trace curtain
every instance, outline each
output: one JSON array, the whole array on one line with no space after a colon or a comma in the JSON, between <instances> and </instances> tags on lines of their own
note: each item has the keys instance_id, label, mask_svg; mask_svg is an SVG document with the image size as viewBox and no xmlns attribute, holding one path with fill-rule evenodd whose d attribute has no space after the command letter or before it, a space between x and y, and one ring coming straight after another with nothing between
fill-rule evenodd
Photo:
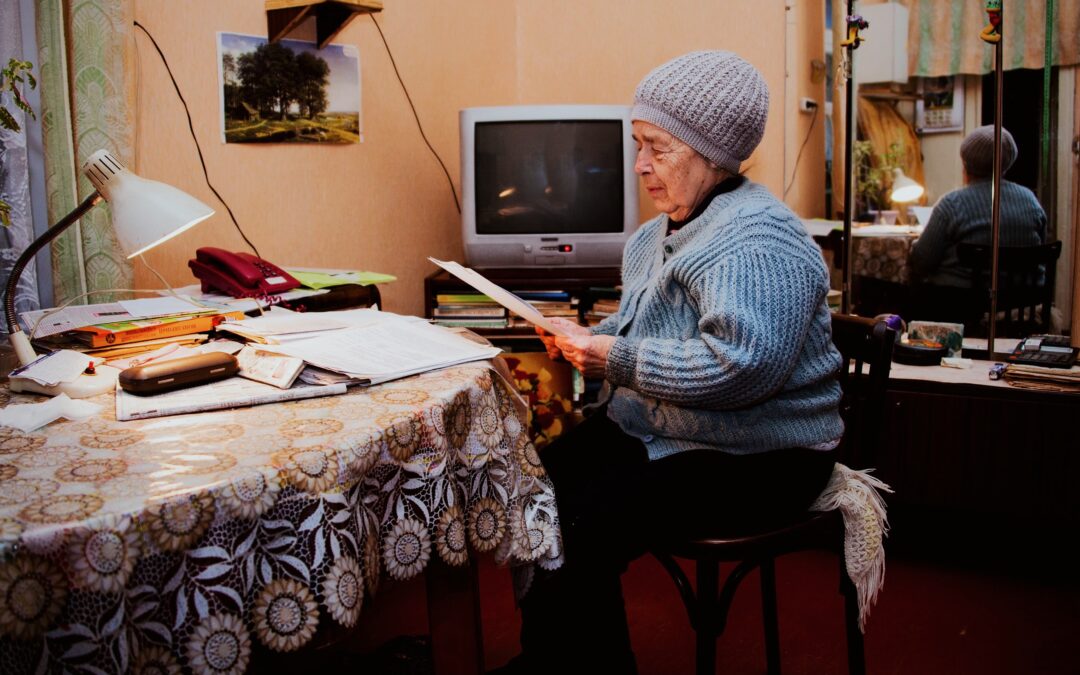
<instances>
[{"instance_id":1,"label":"curtain","mask_svg":"<svg viewBox=\"0 0 1080 675\"><path fill-rule=\"evenodd\" d=\"M83 162L98 149L107 149L130 167L134 154L134 100L133 9L130 0L39 0L37 21L42 95L42 120L49 222L54 223L67 214L94 189L80 171ZM108 205L103 203L90 210L78 223L52 243L52 255L55 301L59 305L89 291L113 288L130 288L133 284L132 266L121 253L113 234ZM110 299L99 294L88 298L91 303Z\"/></svg>"},{"instance_id":2,"label":"curtain","mask_svg":"<svg viewBox=\"0 0 1080 675\"><path fill-rule=\"evenodd\" d=\"M986 3L979 0L903 0L909 11L909 72L914 76L930 77L959 74L985 74L994 70L993 46L981 40L979 34L989 23L985 10ZM1003 0L1004 69L1043 69L1044 63L1046 24L1046 0ZM1080 0L1055 0L1053 30L1052 65L1067 66L1080 64Z\"/></svg>"},{"instance_id":3,"label":"curtain","mask_svg":"<svg viewBox=\"0 0 1080 675\"><path fill-rule=\"evenodd\" d=\"M31 214L26 132L27 116L9 100L4 100L5 107L12 115L23 130L16 132L0 128L0 197L11 206L11 226L0 229L0 289L7 282L11 268L21 253L35 239ZM0 66L6 67L10 58L24 59L20 28L21 20L19 2L0 2ZM39 302L35 266L32 261L20 279L15 298L16 310L20 312L39 308ZM7 332L6 323L1 323L0 332Z\"/></svg>"}]
</instances>

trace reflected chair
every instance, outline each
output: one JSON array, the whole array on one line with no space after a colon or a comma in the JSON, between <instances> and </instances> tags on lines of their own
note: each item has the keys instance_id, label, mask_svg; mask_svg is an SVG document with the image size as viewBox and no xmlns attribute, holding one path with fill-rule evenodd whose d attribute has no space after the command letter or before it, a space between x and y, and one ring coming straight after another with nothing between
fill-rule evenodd
<instances>
[{"instance_id":1,"label":"reflected chair","mask_svg":"<svg viewBox=\"0 0 1080 675\"><path fill-rule=\"evenodd\" d=\"M996 335L1000 337L1023 337L1037 333L1049 333L1051 328L1051 313L1056 277L1056 264L1062 249L1062 241L1033 246L1001 246L998 255L998 283ZM971 320L979 320L990 311L989 292L991 284L991 246L965 243L957 244L957 255L961 264L973 270L973 283L970 301L973 312Z\"/></svg>"},{"instance_id":2,"label":"reflected chair","mask_svg":"<svg viewBox=\"0 0 1080 675\"><path fill-rule=\"evenodd\" d=\"M781 672L774 561L779 555L808 550L827 550L839 556L840 591L844 598L849 673L865 673L863 638L859 622L859 601L855 586L846 569L844 523L839 509L820 512L809 511L792 522L775 529L681 542L654 549L652 553L672 577L686 607L696 638L696 671L699 675L715 673L716 664L716 641L725 628L728 612L739 584L755 568L759 569L768 674L777 675ZM843 392L841 411L846 427L840 451L841 461L854 462L867 456L868 450L882 432L886 389L895 334L884 322L848 315L833 314L833 341L843 357L839 378ZM696 592L676 558L693 561L696 569ZM720 562L737 563L720 586Z\"/></svg>"}]
</instances>

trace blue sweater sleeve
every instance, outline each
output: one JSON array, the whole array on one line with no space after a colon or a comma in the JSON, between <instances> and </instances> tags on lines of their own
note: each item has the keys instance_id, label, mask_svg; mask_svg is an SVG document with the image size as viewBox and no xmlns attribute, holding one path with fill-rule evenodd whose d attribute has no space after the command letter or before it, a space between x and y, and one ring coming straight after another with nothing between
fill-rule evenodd
<instances>
[{"instance_id":1,"label":"blue sweater sleeve","mask_svg":"<svg viewBox=\"0 0 1080 675\"><path fill-rule=\"evenodd\" d=\"M629 387L645 395L680 405L713 409L740 408L770 397L783 386L797 363L811 320L823 297L817 271L804 262L746 245L733 258L712 262L703 261L686 280L686 286L699 311L698 336L683 340L646 337L640 339L618 338L608 356L608 378L613 384Z\"/></svg>"}]
</instances>

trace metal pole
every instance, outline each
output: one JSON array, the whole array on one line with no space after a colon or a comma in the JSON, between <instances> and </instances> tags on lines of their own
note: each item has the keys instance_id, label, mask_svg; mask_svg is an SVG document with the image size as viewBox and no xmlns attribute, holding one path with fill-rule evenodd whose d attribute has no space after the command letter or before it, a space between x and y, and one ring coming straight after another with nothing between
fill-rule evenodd
<instances>
[{"instance_id":1,"label":"metal pole","mask_svg":"<svg viewBox=\"0 0 1080 675\"><path fill-rule=\"evenodd\" d=\"M852 242L852 225L854 204L853 191L853 177L854 111L855 91L853 54L858 45L858 38L851 35L851 21L854 14L854 0L848 0L846 17L848 34L846 53L845 112L844 163L844 191L843 256L841 310L843 314L851 314Z\"/></svg>"},{"instance_id":2,"label":"metal pole","mask_svg":"<svg viewBox=\"0 0 1080 675\"><path fill-rule=\"evenodd\" d=\"M998 355L995 347L996 329L997 299L999 280L998 266L1000 233L1000 202L1001 172L1001 138L1003 107L1003 68L1004 14L1003 1L1002 6L1002 18L999 28L1000 39L995 43L995 105L992 195L991 246L991 275L988 334L988 359L995 360L999 357L1004 358L1004 354Z\"/></svg>"}]
</instances>

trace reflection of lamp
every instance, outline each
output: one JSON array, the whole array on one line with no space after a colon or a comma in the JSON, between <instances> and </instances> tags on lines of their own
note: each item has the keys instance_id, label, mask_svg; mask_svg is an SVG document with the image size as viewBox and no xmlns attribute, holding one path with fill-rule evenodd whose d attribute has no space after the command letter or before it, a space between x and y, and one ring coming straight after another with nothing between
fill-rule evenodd
<instances>
[{"instance_id":1,"label":"reflection of lamp","mask_svg":"<svg viewBox=\"0 0 1080 675\"><path fill-rule=\"evenodd\" d=\"M130 172L105 150L99 150L90 157L82 169L95 188L94 192L65 217L46 231L26 248L13 266L7 282L4 306L10 342L21 364L26 365L38 358L28 337L18 325L15 307L16 290L21 274L37 252L63 232L103 199L111 203L112 221L121 248L129 259L171 238L211 216L215 212L202 202L171 186L142 178ZM43 386L25 378L11 378L9 385L12 391L29 391L51 395L65 393L72 398L81 398L114 389L118 370L103 365L95 374L84 374L74 381L51 386Z\"/></svg>"},{"instance_id":2,"label":"reflection of lamp","mask_svg":"<svg viewBox=\"0 0 1080 675\"><path fill-rule=\"evenodd\" d=\"M892 188L890 194L890 200L895 203L908 203L919 199L924 193L924 187L905 175L901 168L895 167L893 170L893 175Z\"/></svg>"}]
</instances>

